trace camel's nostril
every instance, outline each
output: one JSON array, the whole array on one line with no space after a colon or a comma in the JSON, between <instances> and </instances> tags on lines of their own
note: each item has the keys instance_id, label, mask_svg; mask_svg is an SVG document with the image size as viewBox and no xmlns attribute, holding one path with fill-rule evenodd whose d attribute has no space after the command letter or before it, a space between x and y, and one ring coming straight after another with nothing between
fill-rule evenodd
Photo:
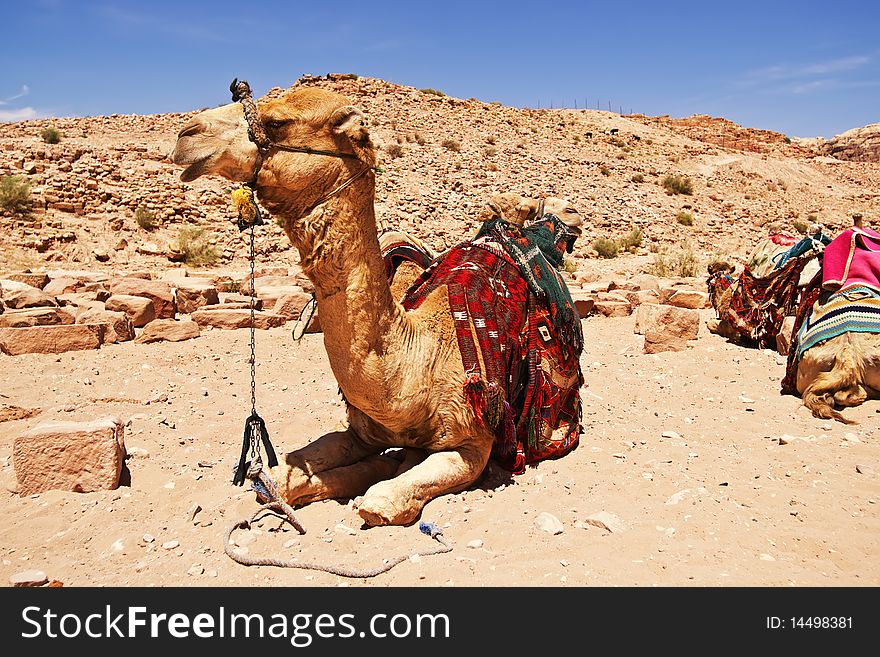
<instances>
[{"instance_id":1,"label":"camel's nostril","mask_svg":"<svg viewBox=\"0 0 880 657\"><path fill-rule=\"evenodd\" d=\"M178 135L178 139L185 137L190 136L197 134L202 131L201 124L196 123L185 127L180 131Z\"/></svg>"}]
</instances>

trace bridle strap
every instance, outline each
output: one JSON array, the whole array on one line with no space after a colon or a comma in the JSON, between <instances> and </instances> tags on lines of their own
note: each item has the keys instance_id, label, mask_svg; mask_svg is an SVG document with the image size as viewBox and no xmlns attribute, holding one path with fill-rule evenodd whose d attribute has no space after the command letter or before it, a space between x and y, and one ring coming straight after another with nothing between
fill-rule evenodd
<instances>
[{"instance_id":1,"label":"bridle strap","mask_svg":"<svg viewBox=\"0 0 880 657\"><path fill-rule=\"evenodd\" d=\"M271 149L289 152L328 156L346 159L359 159L357 154L315 149L272 142L266 133L255 104L249 84L245 80L239 81L236 77L230 85L233 102L240 102L243 107L245 118L247 122L249 139L256 145L258 150L256 162L248 185L252 190L256 190L257 177L265 160L266 153ZM368 166L352 176L332 191L319 199L316 203L311 206L310 210L325 202L348 187L372 168Z\"/></svg>"}]
</instances>

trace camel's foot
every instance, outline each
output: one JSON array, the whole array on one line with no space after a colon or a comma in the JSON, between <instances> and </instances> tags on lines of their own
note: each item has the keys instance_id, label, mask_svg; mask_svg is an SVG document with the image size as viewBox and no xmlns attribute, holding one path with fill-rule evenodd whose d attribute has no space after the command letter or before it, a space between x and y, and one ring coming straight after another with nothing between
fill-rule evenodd
<instances>
[{"instance_id":1,"label":"camel's foot","mask_svg":"<svg viewBox=\"0 0 880 657\"><path fill-rule=\"evenodd\" d=\"M276 486L279 497L291 506L295 506L300 499L306 496L312 487L309 476L303 470L283 464L282 464L273 468L269 469L269 475Z\"/></svg>"},{"instance_id":2,"label":"camel's foot","mask_svg":"<svg viewBox=\"0 0 880 657\"><path fill-rule=\"evenodd\" d=\"M408 525L414 522L420 515L423 505L412 501L408 503L401 501L399 496L394 495L393 486L382 485L388 482L380 482L369 489L363 497L355 500L355 506L360 516L368 526L396 525Z\"/></svg>"}]
</instances>

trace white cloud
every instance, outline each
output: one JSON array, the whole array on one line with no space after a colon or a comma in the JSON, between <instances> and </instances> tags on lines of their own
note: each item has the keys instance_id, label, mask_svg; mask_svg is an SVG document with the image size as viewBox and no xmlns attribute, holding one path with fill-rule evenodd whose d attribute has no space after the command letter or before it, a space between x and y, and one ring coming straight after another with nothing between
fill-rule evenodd
<instances>
[{"instance_id":1,"label":"white cloud","mask_svg":"<svg viewBox=\"0 0 880 657\"><path fill-rule=\"evenodd\" d=\"M9 121L11 122L28 120L29 119L40 118L40 113L32 107L25 107L20 109L0 110L0 121Z\"/></svg>"},{"instance_id":2,"label":"white cloud","mask_svg":"<svg viewBox=\"0 0 880 657\"><path fill-rule=\"evenodd\" d=\"M30 92L30 88L28 85L24 84L19 92L19 93L4 99L0 99L0 105L5 105L14 100L27 96Z\"/></svg>"},{"instance_id":3,"label":"white cloud","mask_svg":"<svg viewBox=\"0 0 880 657\"><path fill-rule=\"evenodd\" d=\"M851 57L841 58L815 64L809 66L804 69L805 74L825 74L833 72L852 70L870 62L870 58L866 56L853 56Z\"/></svg>"}]
</instances>

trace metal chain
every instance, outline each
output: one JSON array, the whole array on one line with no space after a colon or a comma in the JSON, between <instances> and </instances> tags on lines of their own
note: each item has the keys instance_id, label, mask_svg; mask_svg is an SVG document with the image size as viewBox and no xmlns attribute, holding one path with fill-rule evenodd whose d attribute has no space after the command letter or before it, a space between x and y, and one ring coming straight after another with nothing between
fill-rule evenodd
<instances>
[{"instance_id":1,"label":"metal chain","mask_svg":"<svg viewBox=\"0 0 880 657\"><path fill-rule=\"evenodd\" d=\"M250 268L250 366L251 378L250 387L252 411L252 416L257 414L256 407L256 382L255 307L256 303L255 282L255 225L251 225L250 230L249 260ZM259 438L255 435L255 430L252 426L250 442L250 461L255 464L259 458ZM252 191L252 203L257 204Z\"/></svg>"}]
</instances>

